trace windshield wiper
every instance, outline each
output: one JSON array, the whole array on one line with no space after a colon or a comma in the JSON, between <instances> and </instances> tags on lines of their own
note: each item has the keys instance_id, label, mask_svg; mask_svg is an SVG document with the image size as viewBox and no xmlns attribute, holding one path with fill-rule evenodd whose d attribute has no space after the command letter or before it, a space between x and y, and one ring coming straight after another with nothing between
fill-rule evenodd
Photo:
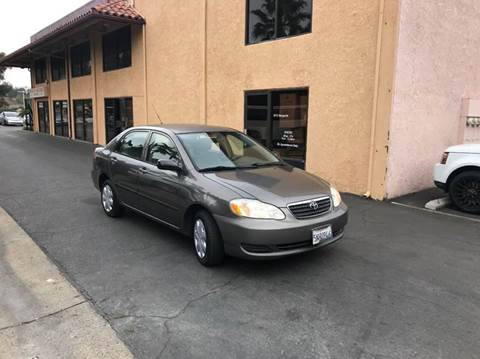
<instances>
[{"instance_id":1,"label":"windshield wiper","mask_svg":"<svg viewBox=\"0 0 480 359\"><path fill-rule=\"evenodd\" d=\"M246 168L257 168L262 167L277 166L281 166L285 165L283 163L279 161L275 161L275 162L254 163L248 166L243 167Z\"/></svg>"},{"instance_id":2,"label":"windshield wiper","mask_svg":"<svg viewBox=\"0 0 480 359\"><path fill-rule=\"evenodd\" d=\"M199 172L210 172L219 171L234 170L238 168L239 167L231 166L213 166L215 167L211 167L200 169Z\"/></svg>"}]
</instances>

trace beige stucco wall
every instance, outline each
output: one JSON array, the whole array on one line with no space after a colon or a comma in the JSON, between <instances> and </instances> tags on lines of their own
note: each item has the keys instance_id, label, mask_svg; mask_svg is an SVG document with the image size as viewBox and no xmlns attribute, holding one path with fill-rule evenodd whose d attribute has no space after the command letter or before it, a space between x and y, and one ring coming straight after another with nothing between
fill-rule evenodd
<instances>
[{"instance_id":1,"label":"beige stucco wall","mask_svg":"<svg viewBox=\"0 0 480 359\"><path fill-rule=\"evenodd\" d=\"M433 186L432 172L434 164L440 160L441 155L446 147L460 142L462 126L460 122L462 98L480 98L480 41L478 35L480 24L480 2L476 0L458 0L426 1L402 0L398 51L395 81L393 110L391 119L387 190L389 198Z\"/></svg>"},{"instance_id":2,"label":"beige stucco wall","mask_svg":"<svg viewBox=\"0 0 480 359\"><path fill-rule=\"evenodd\" d=\"M187 0L180 2L172 0L158 1L136 0L135 5L146 18L148 118L150 123L158 122L157 112L163 122L203 122L207 116L208 124L220 124L240 129L244 128L244 92L249 90L309 87L309 114L307 156L307 169L333 182L342 190L362 194L367 191L369 170L373 104L376 73L378 24L381 1L377 0L322 0L313 0L313 18L312 33L296 37L245 46L245 1L231 0Z\"/></svg>"}]
</instances>

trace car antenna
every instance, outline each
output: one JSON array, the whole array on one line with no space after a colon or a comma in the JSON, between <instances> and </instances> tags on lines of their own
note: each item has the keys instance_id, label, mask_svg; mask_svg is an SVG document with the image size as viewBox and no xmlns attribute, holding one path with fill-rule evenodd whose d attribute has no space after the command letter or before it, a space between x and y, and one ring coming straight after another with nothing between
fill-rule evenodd
<instances>
[{"instance_id":1,"label":"car antenna","mask_svg":"<svg viewBox=\"0 0 480 359\"><path fill-rule=\"evenodd\" d=\"M162 126L163 124L163 122L160 117L156 109L154 104L152 104L152 106L156 115L156 116L159 121Z\"/></svg>"}]
</instances>

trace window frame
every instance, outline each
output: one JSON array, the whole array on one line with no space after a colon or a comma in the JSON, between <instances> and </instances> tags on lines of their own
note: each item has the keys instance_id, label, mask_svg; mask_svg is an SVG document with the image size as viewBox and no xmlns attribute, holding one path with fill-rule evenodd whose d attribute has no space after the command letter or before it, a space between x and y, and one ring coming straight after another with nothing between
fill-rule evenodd
<instances>
[{"instance_id":1,"label":"window frame","mask_svg":"<svg viewBox=\"0 0 480 359\"><path fill-rule=\"evenodd\" d=\"M132 29L130 25L128 25L103 35L102 40L102 52L103 72L108 72L122 69L132 67ZM128 34L129 60L127 65L120 65L119 52L121 40L123 40L123 32L127 32L128 29ZM115 57L115 65L111 68L107 68L105 59L106 57L106 39L112 42L110 44L115 49L111 55Z\"/></svg>"},{"instance_id":2,"label":"window frame","mask_svg":"<svg viewBox=\"0 0 480 359\"><path fill-rule=\"evenodd\" d=\"M310 91L309 87L300 87L296 88L280 88L256 90L248 90L244 91L244 132L247 136L248 108L248 104L247 100L249 95L268 95L267 120L267 134L266 145L260 144L265 147L283 161L288 163L288 159L278 155L273 148L273 116L274 108L272 98L275 93L282 93L306 91L307 92L308 100L306 109L307 113L307 121L305 129L305 169L307 168L308 148L309 119L310 101ZM260 142L255 138L251 137L256 142Z\"/></svg>"},{"instance_id":3,"label":"window frame","mask_svg":"<svg viewBox=\"0 0 480 359\"><path fill-rule=\"evenodd\" d=\"M278 27L277 23L278 15L278 2L281 0L275 0L275 15L274 28L275 34L274 38L260 41L256 42L249 42L250 32L250 0L246 0L245 13L245 46L255 45L265 43L301 36L306 35L313 33L313 26L314 0L309 0L311 1L310 24L310 31L305 32L300 34L278 37L277 35Z\"/></svg>"},{"instance_id":4,"label":"window frame","mask_svg":"<svg viewBox=\"0 0 480 359\"><path fill-rule=\"evenodd\" d=\"M72 108L73 126L74 138L75 140L82 141L90 143L94 143L94 121L93 100L91 99L74 99ZM85 102L90 102L90 106L92 110L92 137L91 141L86 138L86 133L87 133L86 129ZM78 102L82 102L82 117L83 137L78 139L77 126L77 118L76 105Z\"/></svg>"},{"instance_id":5,"label":"window frame","mask_svg":"<svg viewBox=\"0 0 480 359\"><path fill-rule=\"evenodd\" d=\"M147 129L140 129L136 128L132 129L127 132L116 141L115 145L111 151L119 155L124 156L131 159L147 163L145 160L146 151L147 145L150 140L152 131L151 131ZM146 134L144 144L140 158L136 158L123 153L119 152L119 147L121 143L125 137L135 132L145 132Z\"/></svg>"},{"instance_id":6,"label":"window frame","mask_svg":"<svg viewBox=\"0 0 480 359\"><path fill-rule=\"evenodd\" d=\"M69 110L70 111L67 100L53 100L53 112L54 128L54 132L55 136L70 138L69 114ZM60 104L60 112L61 120L60 124L61 128L61 134L57 133L57 126L56 119L57 121L56 114L57 114L56 109L56 105ZM68 105L66 106L67 111L66 117L65 119L63 115L64 104ZM66 122L67 126L67 134L63 133L64 126L64 122Z\"/></svg>"},{"instance_id":7,"label":"window frame","mask_svg":"<svg viewBox=\"0 0 480 359\"><path fill-rule=\"evenodd\" d=\"M118 103L118 109L116 108L115 114L119 114L121 121L121 116L122 112L121 109L122 99L124 106L124 111L127 112L126 100L131 100L131 122L131 126L123 129L120 133L132 127L135 125L134 118L134 105L133 96L126 96L124 97L108 97L104 98L104 111L105 119L104 123L105 129L105 138L106 142L109 142L115 138L118 134L113 137L109 140L108 137L109 131L108 133L107 110L107 101L114 101L115 107Z\"/></svg>"},{"instance_id":8,"label":"window frame","mask_svg":"<svg viewBox=\"0 0 480 359\"><path fill-rule=\"evenodd\" d=\"M48 72L47 68L48 66L46 57L45 57L34 60L34 65L35 71L34 76L35 80L35 84L43 84L47 82L48 80ZM43 77L40 80L38 76L38 71L40 67L36 65L40 62L43 62L44 64L43 68L41 72Z\"/></svg>"},{"instance_id":9,"label":"window frame","mask_svg":"<svg viewBox=\"0 0 480 359\"><path fill-rule=\"evenodd\" d=\"M55 53L50 56L50 63L51 77L51 81L54 82L64 80L66 79L66 57L64 53L65 52L60 51L60 52ZM58 71L60 73L60 77L56 78L54 75L54 65L58 65L62 62L61 60L63 59L63 74ZM63 57L58 55L63 53Z\"/></svg>"},{"instance_id":10,"label":"window frame","mask_svg":"<svg viewBox=\"0 0 480 359\"><path fill-rule=\"evenodd\" d=\"M85 41L70 47L69 49L70 61L70 65L71 77L74 78L86 76L90 76L92 71L92 58L91 44L89 40ZM78 74L74 71L74 67L76 64L75 60L79 57L72 55L72 52L84 46L88 49L88 61L85 62L86 57L84 53L81 54L80 59L80 71ZM87 62L89 63L88 71L85 71L85 67Z\"/></svg>"}]
</instances>

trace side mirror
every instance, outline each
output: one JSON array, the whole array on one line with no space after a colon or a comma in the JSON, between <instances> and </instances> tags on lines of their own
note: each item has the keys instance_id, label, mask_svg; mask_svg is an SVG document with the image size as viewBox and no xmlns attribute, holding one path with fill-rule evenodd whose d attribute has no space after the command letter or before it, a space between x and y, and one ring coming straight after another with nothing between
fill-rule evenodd
<instances>
[{"instance_id":1,"label":"side mirror","mask_svg":"<svg viewBox=\"0 0 480 359\"><path fill-rule=\"evenodd\" d=\"M183 169L176 161L170 160L158 160L157 164L157 168L161 170L166 170L173 171L179 173L183 173Z\"/></svg>"}]
</instances>

